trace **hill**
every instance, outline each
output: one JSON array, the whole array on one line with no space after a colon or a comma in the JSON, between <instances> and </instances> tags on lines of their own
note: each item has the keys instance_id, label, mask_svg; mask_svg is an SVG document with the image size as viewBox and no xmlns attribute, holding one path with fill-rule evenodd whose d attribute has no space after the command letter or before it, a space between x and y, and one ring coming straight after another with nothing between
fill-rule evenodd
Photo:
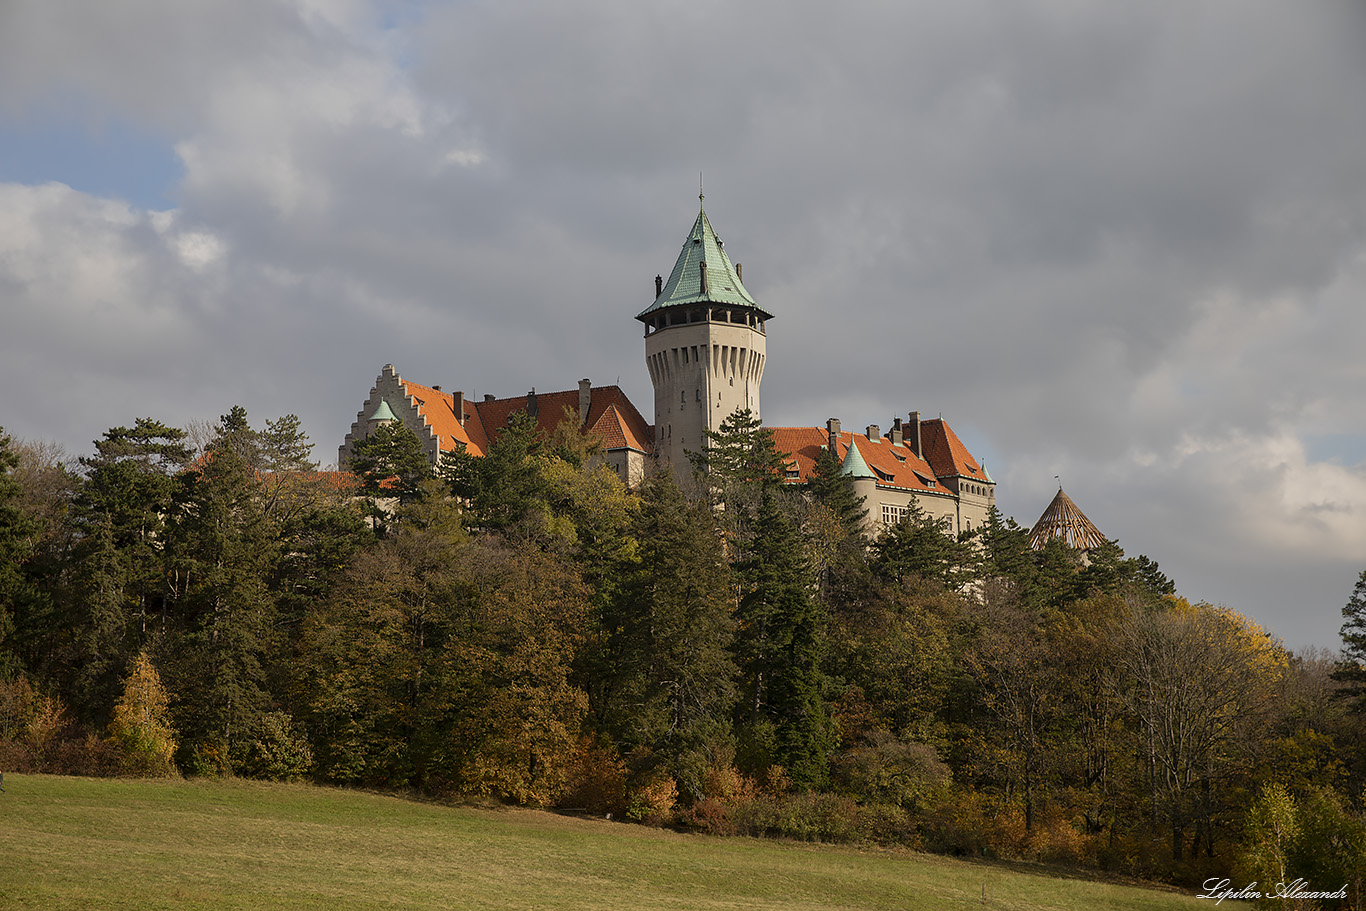
<instances>
[{"instance_id":1,"label":"hill","mask_svg":"<svg viewBox=\"0 0 1366 911\"><path fill-rule=\"evenodd\" d=\"M238 780L142 781L10 774L0 804L0 907L19 909L327 909L667 909L1095 909L1195 909L1204 903L1189 895L1060 876L1053 872L880 850L707 837L520 809L454 807L359 792Z\"/></svg>"}]
</instances>

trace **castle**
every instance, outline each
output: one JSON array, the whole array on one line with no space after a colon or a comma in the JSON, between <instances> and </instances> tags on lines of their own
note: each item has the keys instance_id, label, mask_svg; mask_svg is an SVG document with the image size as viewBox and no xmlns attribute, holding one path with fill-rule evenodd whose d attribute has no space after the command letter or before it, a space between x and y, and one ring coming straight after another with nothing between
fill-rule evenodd
<instances>
[{"instance_id":1,"label":"castle","mask_svg":"<svg viewBox=\"0 0 1366 911\"><path fill-rule=\"evenodd\" d=\"M568 418L602 442L603 457L629 486L640 482L653 459L682 473L691 467L686 452L702 450L708 435L736 410L747 409L760 416L760 386L766 361L767 322L775 316L757 303L742 283L742 264L732 262L702 207L667 279L655 277L655 299L634 318L644 324L645 359L654 390L654 423L649 425L618 386L594 387L588 379L580 380L577 390L474 401L402 378L391 365L384 366L339 450L339 466L347 466L354 444L384 422L400 421L416 433L433 464L444 451L462 449L481 456L514 412L525 411L547 432ZM995 482L942 418L924 420L913 410L904 422L898 416L884 435L878 425L868 425L862 434L843 431L839 419L831 418L824 427L771 427L778 450L785 455L785 485L805 485L823 449L832 450L866 504L871 534L907 515L913 502L951 533L970 531L985 523L995 499Z\"/></svg>"}]
</instances>

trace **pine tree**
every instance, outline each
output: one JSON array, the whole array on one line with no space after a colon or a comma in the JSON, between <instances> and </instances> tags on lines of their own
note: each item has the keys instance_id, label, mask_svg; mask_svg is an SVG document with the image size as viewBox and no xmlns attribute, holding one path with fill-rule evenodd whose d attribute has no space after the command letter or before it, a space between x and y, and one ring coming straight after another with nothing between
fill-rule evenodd
<instances>
[{"instance_id":1,"label":"pine tree","mask_svg":"<svg viewBox=\"0 0 1366 911\"><path fill-rule=\"evenodd\" d=\"M415 433L400 422L389 422L381 425L367 437L355 442L349 466L351 472L361 479L363 491L372 498L395 497L404 505L419 496L423 481L432 476L432 468Z\"/></svg>"},{"instance_id":2,"label":"pine tree","mask_svg":"<svg viewBox=\"0 0 1366 911\"><path fill-rule=\"evenodd\" d=\"M873 570L882 579L898 584L914 578L927 579L952 590L962 590L977 577L976 565L979 558L977 549L947 533L939 523L927 515L913 499L907 515L883 533L873 544Z\"/></svg>"},{"instance_id":3,"label":"pine tree","mask_svg":"<svg viewBox=\"0 0 1366 911\"><path fill-rule=\"evenodd\" d=\"M1366 570L1359 576L1349 599L1342 611L1344 619L1340 634L1343 641L1342 656L1331 677L1341 685L1341 694L1350 700L1354 713L1366 713Z\"/></svg>"},{"instance_id":4,"label":"pine tree","mask_svg":"<svg viewBox=\"0 0 1366 911\"><path fill-rule=\"evenodd\" d=\"M779 506L777 491L770 489L763 492L749 558L739 567L747 589L740 603L738 651L742 666L751 740L762 751L765 723L772 726L771 758L786 768L794 784L804 789L821 786L828 774L828 753L834 743L834 730L823 700L824 678L821 671L826 619L812 596L813 582L798 531Z\"/></svg>"},{"instance_id":5,"label":"pine tree","mask_svg":"<svg viewBox=\"0 0 1366 911\"><path fill-rule=\"evenodd\" d=\"M735 634L733 586L713 514L705 505L685 501L671 471L662 471L648 478L640 491L642 507L635 531L641 554L635 571L604 615L605 648L596 663L598 681L594 694L599 724L614 733L625 754L644 748L654 760L662 760L688 800L704 797L702 779L709 753L715 755L729 744L729 721L734 704L736 667L730 650Z\"/></svg>"},{"instance_id":6,"label":"pine tree","mask_svg":"<svg viewBox=\"0 0 1366 911\"><path fill-rule=\"evenodd\" d=\"M857 495L851 477L842 473L842 463L827 447L822 448L808 482L808 489L816 502L824 505L836 516L847 535L861 538L867 511L864 497Z\"/></svg>"},{"instance_id":7,"label":"pine tree","mask_svg":"<svg viewBox=\"0 0 1366 911\"><path fill-rule=\"evenodd\" d=\"M507 426L496 435L483 458L464 452L451 453L443 458L439 472L449 485L452 493L469 504L468 514L470 525L479 528L509 532L522 525L521 534L534 533L544 522L548 513L544 485L537 460L545 445L536 422L523 410L512 415Z\"/></svg>"},{"instance_id":8,"label":"pine tree","mask_svg":"<svg viewBox=\"0 0 1366 911\"><path fill-rule=\"evenodd\" d=\"M36 595L24 569L24 564L32 551L37 525L19 506L20 487L11 474L17 463L10 438L0 428L0 681L7 680L18 668L19 660L13 649L14 616L24 603L32 600Z\"/></svg>"},{"instance_id":9,"label":"pine tree","mask_svg":"<svg viewBox=\"0 0 1366 911\"><path fill-rule=\"evenodd\" d=\"M187 762L205 770L231 771L242 758L257 723L272 701L267 689L267 664L276 657L279 647L275 603L268 584L277 554L262 508L259 477L248 461L241 425L226 421L198 466L182 475L165 533L173 581L173 635L165 645L167 676L180 699L176 712L177 727L185 737L181 748Z\"/></svg>"}]
</instances>

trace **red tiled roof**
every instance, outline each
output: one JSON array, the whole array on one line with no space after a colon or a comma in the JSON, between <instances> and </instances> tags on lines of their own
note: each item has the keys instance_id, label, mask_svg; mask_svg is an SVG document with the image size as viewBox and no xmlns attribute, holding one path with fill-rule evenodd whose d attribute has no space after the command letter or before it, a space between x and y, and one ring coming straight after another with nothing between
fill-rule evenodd
<instances>
[{"instance_id":1,"label":"red tiled roof","mask_svg":"<svg viewBox=\"0 0 1366 911\"><path fill-rule=\"evenodd\" d=\"M920 491L949 492L935 480L956 475L985 479L984 472L945 422L939 419L922 422L922 442L926 458L919 457L906 445L895 446L886 436L871 442L864 434L841 432L837 438L835 456L842 462L851 445L857 446L860 455L877 476L878 486ZM828 442L827 430L819 427L772 427L776 449L785 456L790 469L794 462L799 476L786 479L787 483L805 483L814 469L817 460Z\"/></svg>"},{"instance_id":2,"label":"red tiled roof","mask_svg":"<svg viewBox=\"0 0 1366 911\"><path fill-rule=\"evenodd\" d=\"M936 477L951 477L955 475L985 481L986 473L945 421L941 418L921 421L922 443L926 459L934 468Z\"/></svg>"},{"instance_id":3,"label":"red tiled roof","mask_svg":"<svg viewBox=\"0 0 1366 911\"><path fill-rule=\"evenodd\" d=\"M434 433L438 434L438 444L442 451L458 448L458 444L464 444L472 454L482 456L488 448L488 439L474 403L464 400L462 409L465 416L464 427L455 416L454 395L406 380L401 381L406 394L413 397Z\"/></svg>"},{"instance_id":4,"label":"red tiled roof","mask_svg":"<svg viewBox=\"0 0 1366 911\"><path fill-rule=\"evenodd\" d=\"M408 395L413 396L432 429L439 437L440 448L444 451L463 443L473 455L486 454L491 436L496 437L515 412L527 410L529 395L475 402L464 399L465 424L462 428L454 413L454 396L404 379L403 384ZM653 452L651 428L618 386L591 388L589 412L585 424L590 433L603 433L603 447L608 450L630 448L647 453ZM567 416L572 420L578 420L579 390L536 394L538 428L549 435Z\"/></svg>"}]
</instances>

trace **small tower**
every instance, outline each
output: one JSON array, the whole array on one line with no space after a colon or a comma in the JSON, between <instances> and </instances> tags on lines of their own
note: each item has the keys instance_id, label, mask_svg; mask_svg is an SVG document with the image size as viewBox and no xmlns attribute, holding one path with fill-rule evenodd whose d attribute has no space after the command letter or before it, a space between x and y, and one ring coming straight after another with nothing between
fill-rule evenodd
<instances>
[{"instance_id":1,"label":"small tower","mask_svg":"<svg viewBox=\"0 0 1366 911\"><path fill-rule=\"evenodd\" d=\"M645 359L655 391L655 448L660 458L681 473L688 469L687 451L701 452L705 444L705 431L715 431L733 412L747 408L758 418L760 411L759 389L766 357L765 322L773 316L759 306L742 285L740 265L733 265L702 208L667 280L656 276L654 302L635 317L645 325Z\"/></svg>"},{"instance_id":2,"label":"small tower","mask_svg":"<svg viewBox=\"0 0 1366 911\"><path fill-rule=\"evenodd\" d=\"M1054 498L1030 532L1030 546L1037 550L1041 549L1052 539L1061 539L1068 547L1084 552L1104 544L1105 537L1064 492L1060 486Z\"/></svg>"}]
</instances>

